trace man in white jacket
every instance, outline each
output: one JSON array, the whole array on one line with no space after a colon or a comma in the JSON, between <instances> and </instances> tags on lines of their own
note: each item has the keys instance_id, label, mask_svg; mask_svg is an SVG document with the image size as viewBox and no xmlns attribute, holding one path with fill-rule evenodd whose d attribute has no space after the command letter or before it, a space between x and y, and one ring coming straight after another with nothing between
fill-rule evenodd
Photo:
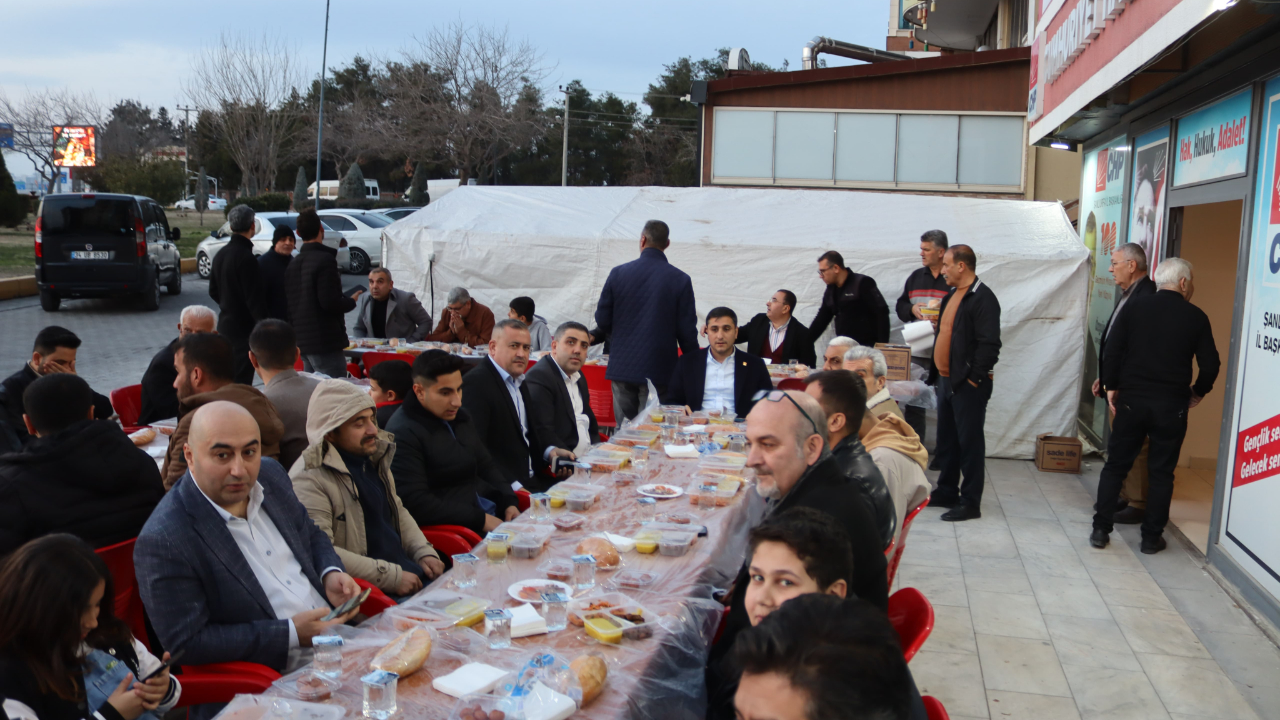
<instances>
[{"instance_id":1,"label":"man in white jacket","mask_svg":"<svg viewBox=\"0 0 1280 720\"><path fill-rule=\"evenodd\" d=\"M365 391L343 380L325 380L314 390L308 410L307 434L310 444L290 470L295 493L316 525L329 537L348 572L354 577L368 581L396 599L411 595L445 571L444 563L399 500L390 468L395 448L392 434L379 430L375 418L375 404Z\"/></svg>"}]
</instances>

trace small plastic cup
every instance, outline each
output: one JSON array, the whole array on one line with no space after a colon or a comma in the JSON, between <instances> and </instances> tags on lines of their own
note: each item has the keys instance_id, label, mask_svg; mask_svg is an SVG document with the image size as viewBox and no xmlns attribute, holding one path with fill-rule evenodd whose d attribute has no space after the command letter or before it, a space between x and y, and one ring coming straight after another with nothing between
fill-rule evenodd
<instances>
[{"instance_id":1,"label":"small plastic cup","mask_svg":"<svg viewBox=\"0 0 1280 720\"><path fill-rule=\"evenodd\" d=\"M746 449L746 438L744 435L735 433L730 435L727 450L732 452L743 453Z\"/></svg>"},{"instance_id":2,"label":"small plastic cup","mask_svg":"<svg viewBox=\"0 0 1280 720\"><path fill-rule=\"evenodd\" d=\"M701 484L698 488L698 508L704 510L710 510L716 508L716 497L717 485L713 484Z\"/></svg>"},{"instance_id":3,"label":"small plastic cup","mask_svg":"<svg viewBox=\"0 0 1280 720\"><path fill-rule=\"evenodd\" d=\"M342 674L342 657L344 641L342 637L332 634L328 634L313 637L312 642L314 650L313 670L316 674L333 679L339 679Z\"/></svg>"},{"instance_id":4,"label":"small plastic cup","mask_svg":"<svg viewBox=\"0 0 1280 720\"><path fill-rule=\"evenodd\" d=\"M549 591L540 592L542 603L542 612L548 631L564 630L567 626L567 620L569 596L561 592Z\"/></svg>"},{"instance_id":5,"label":"small plastic cup","mask_svg":"<svg viewBox=\"0 0 1280 720\"><path fill-rule=\"evenodd\" d=\"M488 534L486 541L486 551L489 562L493 564L505 564L509 551L509 544L510 536L506 533L492 532Z\"/></svg>"},{"instance_id":6,"label":"small plastic cup","mask_svg":"<svg viewBox=\"0 0 1280 720\"><path fill-rule=\"evenodd\" d=\"M396 693L399 676L395 673L377 669L361 678L363 690L362 714L366 717L375 720L387 720L395 714L397 709Z\"/></svg>"},{"instance_id":7,"label":"small plastic cup","mask_svg":"<svg viewBox=\"0 0 1280 720\"><path fill-rule=\"evenodd\" d=\"M656 514L657 502L655 498L641 498L637 501L639 510L639 522L651 522L655 520Z\"/></svg>"},{"instance_id":8,"label":"small plastic cup","mask_svg":"<svg viewBox=\"0 0 1280 720\"><path fill-rule=\"evenodd\" d=\"M575 555L570 558L573 565L573 582L575 590L582 591L588 590L594 587L596 583L596 577L597 565L595 557L591 555Z\"/></svg>"},{"instance_id":9,"label":"small plastic cup","mask_svg":"<svg viewBox=\"0 0 1280 720\"><path fill-rule=\"evenodd\" d=\"M502 609L491 609L483 611L488 624L489 634L489 645L491 649L501 649L511 647L511 624L512 616L509 610Z\"/></svg>"},{"instance_id":10,"label":"small plastic cup","mask_svg":"<svg viewBox=\"0 0 1280 720\"><path fill-rule=\"evenodd\" d=\"M455 586L459 588L466 588L473 587L477 584L476 569L479 559L476 555L469 553L452 555L453 567L453 574L452 579Z\"/></svg>"},{"instance_id":11,"label":"small plastic cup","mask_svg":"<svg viewBox=\"0 0 1280 720\"><path fill-rule=\"evenodd\" d=\"M529 518L539 520L550 518L550 496L545 493L537 493L530 496Z\"/></svg>"},{"instance_id":12,"label":"small plastic cup","mask_svg":"<svg viewBox=\"0 0 1280 720\"><path fill-rule=\"evenodd\" d=\"M668 444L673 443L678 432L678 423L664 423L661 426L661 436L664 444Z\"/></svg>"},{"instance_id":13,"label":"small plastic cup","mask_svg":"<svg viewBox=\"0 0 1280 720\"><path fill-rule=\"evenodd\" d=\"M672 411L668 411L663 413L663 424L668 425L678 425L680 416L680 413Z\"/></svg>"}]
</instances>

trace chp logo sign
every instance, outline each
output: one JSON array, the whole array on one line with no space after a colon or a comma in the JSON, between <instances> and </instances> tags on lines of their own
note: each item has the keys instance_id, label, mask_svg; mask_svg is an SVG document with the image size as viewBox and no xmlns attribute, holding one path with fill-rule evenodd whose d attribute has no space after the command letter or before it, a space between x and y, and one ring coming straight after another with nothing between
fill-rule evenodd
<instances>
[{"instance_id":1,"label":"chp logo sign","mask_svg":"<svg viewBox=\"0 0 1280 720\"><path fill-rule=\"evenodd\" d=\"M1102 149L1098 155L1095 188L1096 193L1105 191L1107 186L1108 166L1108 157L1110 153L1109 149Z\"/></svg>"}]
</instances>

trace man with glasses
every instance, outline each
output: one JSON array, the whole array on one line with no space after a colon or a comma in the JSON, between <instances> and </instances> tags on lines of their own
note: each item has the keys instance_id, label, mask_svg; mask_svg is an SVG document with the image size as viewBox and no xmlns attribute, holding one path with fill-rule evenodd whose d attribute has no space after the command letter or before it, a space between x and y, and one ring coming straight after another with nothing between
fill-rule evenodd
<instances>
[{"instance_id":1,"label":"man with glasses","mask_svg":"<svg viewBox=\"0 0 1280 720\"><path fill-rule=\"evenodd\" d=\"M842 255L835 251L828 251L818 259L818 274L827 286L818 312L810 326L810 335L815 338L820 337L834 318L837 335L851 337L862 345L873 346L878 342L889 342L889 308L873 277L853 272L846 267Z\"/></svg>"},{"instance_id":2,"label":"man with glasses","mask_svg":"<svg viewBox=\"0 0 1280 720\"><path fill-rule=\"evenodd\" d=\"M883 546L873 514L862 493L845 474L829 449L826 416L818 401L804 392L775 390L758 392L755 405L747 417L747 438L750 445L747 464L757 475L756 491L766 499L765 518L771 517L794 507L807 507L829 513L845 531L851 540L854 563L852 593L883 610L887 609L888 586ZM712 649L709 667L719 667L718 661L732 646L737 633L751 625L745 606L745 596L749 581L749 570L744 564L733 586L724 636Z\"/></svg>"}]
</instances>

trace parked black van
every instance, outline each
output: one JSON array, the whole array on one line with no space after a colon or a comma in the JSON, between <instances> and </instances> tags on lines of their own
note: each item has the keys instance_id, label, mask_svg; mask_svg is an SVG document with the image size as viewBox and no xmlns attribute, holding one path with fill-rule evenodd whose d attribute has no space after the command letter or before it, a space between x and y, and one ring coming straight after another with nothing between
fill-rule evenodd
<instances>
[{"instance_id":1,"label":"parked black van","mask_svg":"<svg viewBox=\"0 0 1280 720\"><path fill-rule=\"evenodd\" d=\"M181 231L170 227L163 209L152 199L138 195L99 194L50 194L43 197L37 216L35 231L36 278L42 306L46 311L57 311L62 298L140 296L146 310L158 310L161 284L173 296L181 293L181 268L179 251L174 243Z\"/></svg>"}]
</instances>

